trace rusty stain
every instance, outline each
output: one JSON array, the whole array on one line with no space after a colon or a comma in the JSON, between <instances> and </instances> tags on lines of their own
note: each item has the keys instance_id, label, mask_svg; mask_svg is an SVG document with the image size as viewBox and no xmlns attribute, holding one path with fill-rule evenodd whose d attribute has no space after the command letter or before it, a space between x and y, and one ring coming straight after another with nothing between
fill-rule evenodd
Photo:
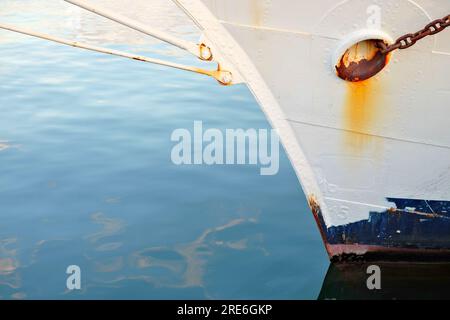
<instances>
[{"instance_id":1,"label":"rusty stain","mask_svg":"<svg viewBox=\"0 0 450 320\"><path fill-rule=\"evenodd\" d=\"M326 247L328 246L328 242L325 227L326 229L326 227L323 222L321 215L322 215L320 206L314 195L309 195L308 198L308 204L313 214L315 220L320 232L323 241ZM328 247L327 250L328 252Z\"/></svg>"},{"instance_id":2,"label":"rusty stain","mask_svg":"<svg viewBox=\"0 0 450 320\"><path fill-rule=\"evenodd\" d=\"M345 94L343 110L344 142L345 147L350 149L351 154L357 153L359 154L364 150L370 153L368 156L381 160L384 148L382 139L377 139L369 132L382 122L387 109L387 106L382 95L383 87L383 83L377 79L368 79L368 80L357 82L346 82Z\"/></svg>"},{"instance_id":3,"label":"rusty stain","mask_svg":"<svg viewBox=\"0 0 450 320\"><path fill-rule=\"evenodd\" d=\"M250 3L252 18L252 24L255 26L261 26L263 21L263 14L262 1L260 0L251 0Z\"/></svg>"},{"instance_id":4,"label":"rusty stain","mask_svg":"<svg viewBox=\"0 0 450 320\"><path fill-rule=\"evenodd\" d=\"M366 80L368 81L349 83L347 85L346 102L345 100L346 112L347 128L353 131L362 132L367 129L371 119L373 119L376 113L376 106L375 104L376 100L374 84L372 80Z\"/></svg>"},{"instance_id":5,"label":"rusty stain","mask_svg":"<svg viewBox=\"0 0 450 320\"><path fill-rule=\"evenodd\" d=\"M209 47L203 43L202 43L198 45L199 51L199 58L204 61L212 61L213 59L213 55L211 50L210 47Z\"/></svg>"},{"instance_id":6,"label":"rusty stain","mask_svg":"<svg viewBox=\"0 0 450 320\"><path fill-rule=\"evenodd\" d=\"M308 198L308 202L309 206L312 211L314 215L318 215L320 211L320 207L317 202L314 196L312 195L311 194Z\"/></svg>"},{"instance_id":7,"label":"rusty stain","mask_svg":"<svg viewBox=\"0 0 450 320\"><path fill-rule=\"evenodd\" d=\"M379 77L373 77L378 73L390 62L390 53L385 54L381 53L381 43L386 44L384 40L369 39L357 43L347 49L336 66L337 75L342 79L347 80L345 83L346 87L345 98L343 113L344 128L346 131L344 138L345 147L350 148L350 152L360 154L364 151L366 155L381 161L384 147L382 139L373 139L372 130L380 125L387 107L382 94L383 88L383 83Z\"/></svg>"},{"instance_id":8,"label":"rusty stain","mask_svg":"<svg viewBox=\"0 0 450 320\"><path fill-rule=\"evenodd\" d=\"M380 61L380 50L376 45L375 40L366 40L356 44L346 51L342 57L340 62L336 68L339 76L344 79L349 80L346 84L346 96L344 106L345 129L353 132L362 133L358 135L350 134L352 141L347 141L359 150L370 141L371 136L367 134L373 124L382 113L383 106L379 94L382 88L379 79L372 78L373 72L377 73L383 68L389 59L389 55L385 55Z\"/></svg>"},{"instance_id":9,"label":"rusty stain","mask_svg":"<svg viewBox=\"0 0 450 320\"><path fill-rule=\"evenodd\" d=\"M345 136L345 144L350 147L354 151L361 151L365 146L371 142L371 136L366 133L377 116L377 101L373 81L371 79L361 82L347 82L346 97L344 105L344 123L346 130L348 130ZM363 134L354 134L358 132Z\"/></svg>"},{"instance_id":10,"label":"rusty stain","mask_svg":"<svg viewBox=\"0 0 450 320\"><path fill-rule=\"evenodd\" d=\"M222 70L222 69L219 63L217 66L217 70L206 70L198 68L194 68L195 72L206 75L210 76L216 79L221 85L228 86L232 85L233 77L233 76L231 72L226 70Z\"/></svg>"},{"instance_id":11,"label":"rusty stain","mask_svg":"<svg viewBox=\"0 0 450 320\"><path fill-rule=\"evenodd\" d=\"M399 212L398 211L405 213L413 214L423 216L427 218L431 218L433 219L438 218L445 219L449 219L448 217L440 213L430 213L413 210L395 209L395 212Z\"/></svg>"},{"instance_id":12,"label":"rusty stain","mask_svg":"<svg viewBox=\"0 0 450 320\"><path fill-rule=\"evenodd\" d=\"M381 52L381 48L380 43L386 43L382 40L377 40L371 39L369 40L365 40L357 43L345 51L337 65L335 66L337 74L341 79L352 82L357 82L366 80L372 77L381 71L389 62L390 53L385 54Z\"/></svg>"}]
</instances>

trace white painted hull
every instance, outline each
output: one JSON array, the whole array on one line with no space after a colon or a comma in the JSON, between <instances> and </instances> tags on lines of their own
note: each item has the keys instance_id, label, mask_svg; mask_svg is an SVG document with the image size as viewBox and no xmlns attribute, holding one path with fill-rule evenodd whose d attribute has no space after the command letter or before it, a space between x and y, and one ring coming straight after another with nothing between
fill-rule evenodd
<instances>
[{"instance_id":1,"label":"white painted hull","mask_svg":"<svg viewBox=\"0 0 450 320\"><path fill-rule=\"evenodd\" d=\"M289 157L316 215L330 257L349 255L365 255L368 251L425 252L437 256L450 250L450 159L450 31L445 31L436 36L426 38L412 48L394 53L388 66L376 76L359 84L353 84L339 79L334 72L334 54L348 35L367 29L367 8L374 2L369 0L327 0L305 1L281 0L177 0L179 4L189 12L203 29L207 42L225 61L226 66L247 83L273 127L277 129ZM381 31L394 39L403 34L419 30L430 21L450 13L450 0L384 0L379 2L382 20Z\"/></svg>"}]
</instances>

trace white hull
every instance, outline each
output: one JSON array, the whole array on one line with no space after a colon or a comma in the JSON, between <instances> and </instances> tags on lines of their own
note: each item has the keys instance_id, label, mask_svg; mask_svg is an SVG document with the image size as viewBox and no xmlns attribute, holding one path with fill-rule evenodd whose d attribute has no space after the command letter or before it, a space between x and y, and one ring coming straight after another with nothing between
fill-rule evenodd
<instances>
[{"instance_id":1,"label":"white hull","mask_svg":"<svg viewBox=\"0 0 450 320\"><path fill-rule=\"evenodd\" d=\"M357 84L344 81L337 77L333 69L336 52L350 34L367 31L367 9L374 2L367 0L328 0L306 1L280 0L177 0L179 4L189 12L203 30L207 44L225 60L226 67L247 83L273 127L278 130L282 142L315 213L330 256L361 255L371 251L406 251L435 253L447 252L450 248L450 139L450 31L426 38L412 48L394 53L388 66L373 78ZM446 0L427 0L405 1L384 0L378 2L381 9L382 24L377 32L382 32L393 38L420 29L430 21L450 13L450 2Z\"/></svg>"}]
</instances>

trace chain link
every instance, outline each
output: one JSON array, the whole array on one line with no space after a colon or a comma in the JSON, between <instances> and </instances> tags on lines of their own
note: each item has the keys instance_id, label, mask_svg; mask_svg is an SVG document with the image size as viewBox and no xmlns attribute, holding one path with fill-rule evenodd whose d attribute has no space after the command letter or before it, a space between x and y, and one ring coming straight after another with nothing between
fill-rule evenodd
<instances>
[{"instance_id":1,"label":"chain link","mask_svg":"<svg viewBox=\"0 0 450 320\"><path fill-rule=\"evenodd\" d=\"M394 43L390 45L386 45L382 42L378 43L381 48L381 53L386 54L395 50L400 49L405 49L410 47L414 45L418 41L427 36L436 34L442 31L446 28L450 26L450 14L445 17L441 19L437 19L433 21L428 24L421 30L415 33L406 34L398 38Z\"/></svg>"}]
</instances>

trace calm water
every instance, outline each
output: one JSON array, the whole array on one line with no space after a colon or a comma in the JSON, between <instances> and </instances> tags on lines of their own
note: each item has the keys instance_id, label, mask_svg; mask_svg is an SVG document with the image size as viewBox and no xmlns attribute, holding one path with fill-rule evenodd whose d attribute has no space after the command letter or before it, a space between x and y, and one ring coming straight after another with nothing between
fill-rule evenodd
<instances>
[{"instance_id":1,"label":"calm water","mask_svg":"<svg viewBox=\"0 0 450 320\"><path fill-rule=\"evenodd\" d=\"M192 128L194 120L202 120L205 127L226 128L270 128L253 97L245 86L221 87L214 80L183 72L88 52L0 31L0 298L199 298L277 298L316 299L319 293L328 267L328 261L317 229L291 165L282 151L278 176L260 176L258 166L175 166L170 162L171 134L175 128ZM61 1L24 1L0 0L0 21L17 24L52 34L148 55L186 64L199 64L193 57L97 17L80 11ZM124 5L125 1L111 1L127 14L189 39L197 39L198 33L170 2L163 0L150 7L143 1L135 1L139 10ZM80 265L82 272L82 291L67 292L65 269L72 264Z\"/></svg>"}]
</instances>

